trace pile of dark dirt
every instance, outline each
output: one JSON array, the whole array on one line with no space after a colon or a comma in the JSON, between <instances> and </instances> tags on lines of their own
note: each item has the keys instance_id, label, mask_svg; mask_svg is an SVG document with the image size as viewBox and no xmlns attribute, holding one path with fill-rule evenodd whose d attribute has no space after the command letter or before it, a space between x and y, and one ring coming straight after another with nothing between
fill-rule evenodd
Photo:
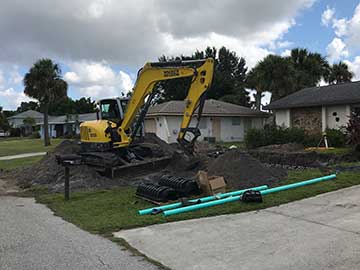
<instances>
[{"instance_id":1,"label":"pile of dark dirt","mask_svg":"<svg viewBox=\"0 0 360 270\"><path fill-rule=\"evenodd\" d=\"M179 150L178 145L177 143L173 144L169 144L162 140L153 133L146 133L144 137L144 142L147 143L156 145L162 150L164 154L169 155L171 155Z\"/></svg>"},{"instance_id":2,"label":"pile of dark dirt","mask_svg":"<svg viewBox=\"0 0 360 270\"><path fill-rule=\"evenodd\" d=\"M304 147L302 144L294 143L289 143L285 144L281 144L269 145L261 147L256 148L255 150L259 151L276 152L282 152L280 153L287 152L295 152L304 151Z\"/></svg>"},{"instance_id":3,"label":"pile of dark dirt","mask_svg":"<svg viewBox=\"0 0 360 270\"><path fill-rule=\"evenodd\" d=\"M56 162L56 155L61 154L76 154L80 152L80 146L78 142L65 140L56 147L53 151L48 153L42 160L30 167L9 172L7 177L10 178L16 179L18 185L25 188L34 185L47 185L50 191L58 192L63 190L64 182L64 168ZM97 172L91 168L85 165L75 166L70 168L70 186L72 190L87 189L99 187L106 187L112 184L111 180L102 176Z\"/></svg>"},{"instance_id":4,"label":"pile of dark dirt","mask_svg":"<svg viewBox=\"0 0 360 270\"><path fill-rule=\"evenodd\" d=\"M258 160L254 158L246 152L236 149L230 150L217 158L209 162L208 167L208 171L209 175L218 175L224 177L229 187L236 188L248 188L263 185L276 186L279 181L287 177L287 173L285 169L267 167Z\"/></svg>"},{"instance_id":5,"label":"pile of dark dirt","mask_svg":"<svg viewBox=\"0 0 360 270\"><path fill-rule=\"evenodd\" d=\"M197 160L188 159L182 152L178 150L176 145L170 145L155 136L150 134L145 137L145 143L157 146L162 154L168 155L173 157L169 165L165 168L160 168L152 170L142 169L138 167L130 168L124 173L120 172L114 179L104 176L91 167L86 165L74 166L70 168L70 186L71 190L84 190L98 188L105 188L124 185L136 185L144 180L147 181L157 181L158 175L164 174L159 172L163 169L164 173L175 172L182 175L188 175L193 172L201 162ZM63 191L65 174L63 166L59 165L56 159L56 155L63 154L69 155L81 153L81 147L79 142L66 140L61 143L52 151L47 154L42 160L30 167L11 171L7 173L6 178L16 180L19 186L25 188L36 185L46 185L50 191L57 192Z\"/></svg>"}]
</instances>

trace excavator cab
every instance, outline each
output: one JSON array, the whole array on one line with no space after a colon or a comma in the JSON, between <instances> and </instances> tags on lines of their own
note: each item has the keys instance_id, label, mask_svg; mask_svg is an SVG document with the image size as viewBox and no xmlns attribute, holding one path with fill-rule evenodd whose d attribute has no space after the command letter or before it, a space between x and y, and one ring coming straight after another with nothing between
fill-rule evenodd
<instances>
[{"instance_id":1,"label":"excavator cab","mask_svg":"<svg viewBox=\"0 0 360 270\"><path fill-rule=\"evenodd\" d=\"M98 120L108 120L117 123L123 119L127 104L129 100L128 98L115 98L111 99L106 99L100 100L97 102L98 110Z\"/></svg>"}]
</instances>

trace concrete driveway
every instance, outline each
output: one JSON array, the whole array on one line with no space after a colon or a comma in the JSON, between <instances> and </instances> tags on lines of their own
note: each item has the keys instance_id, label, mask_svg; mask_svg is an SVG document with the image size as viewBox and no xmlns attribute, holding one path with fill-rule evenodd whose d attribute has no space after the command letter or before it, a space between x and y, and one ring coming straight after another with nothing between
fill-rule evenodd
<instances>
[{"instance_id":1,"label":"concrete driveway","mask_svg":"<svg viewBox=\"0 0 360 270\"><path fill-rule=\"evenodd\" d=\"M158 268L139 257L133 255L116 244L99 236L88 233L54 215L46 206L40 204L36 204L32 198L23 198L4 196L0 196L0 270L37 270L54 269L59 270L104 269L139 270L158 269Z\"/></svg>"},{"instance_id":2,"label":"concrete driveway","mask_svg":"<svg viewBox=\"0 0 360 270\"><path fill-rule=\"evenodd\" d=\"M272 269L276 270L287 269L315 269L359 269L360 265L360 185L349 188L276 207L254 212L229 215L165 224L119 232L114 235L123 238L139 251L173 269L183 270L192 269Z\"/></svg>"}]
</instances>

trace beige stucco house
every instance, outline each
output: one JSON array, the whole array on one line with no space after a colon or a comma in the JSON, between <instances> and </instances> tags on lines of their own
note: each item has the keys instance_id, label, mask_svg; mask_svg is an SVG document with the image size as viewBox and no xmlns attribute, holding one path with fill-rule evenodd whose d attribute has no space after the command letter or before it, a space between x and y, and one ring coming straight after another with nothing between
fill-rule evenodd
<instances>
[{"instance_id":1,"label":"beige stucco house","mask_svg":"<svg viewBox=\"0 0 360 270\"><path fill-rule=\"evenodd\" d=\"M266 108L274 112L276 124L279 126L290 127L297 127L302 128L311 133L319 133L325 131L327 128L332 129L339 129L347 125L351 112L360 108L360 81L356 82L344 83L318 87L306 88L271 103Z\"/></svg>"},{"instance_id":2,"label":"beige stucco house","mask_svg":"<svg viewBox=\"0 0 360 270\"><path fill-rule=\"evenodd\" d=\"M260 111L256 111L246 107L228 103L217 100L210 99L205 101L202 117L199 126L201 133L199 140L220 141L226 142L237 141L242 141L248 128L262 128L266 118L270 115ZM171 101L156 105L150 108L145 119L145 132L150 132L154 133L163 140L169 143L175 142L178 134L185 105L185 101ZM195 120L190 126L194 126L196 122Z\"/></svg>"}]
</instances>

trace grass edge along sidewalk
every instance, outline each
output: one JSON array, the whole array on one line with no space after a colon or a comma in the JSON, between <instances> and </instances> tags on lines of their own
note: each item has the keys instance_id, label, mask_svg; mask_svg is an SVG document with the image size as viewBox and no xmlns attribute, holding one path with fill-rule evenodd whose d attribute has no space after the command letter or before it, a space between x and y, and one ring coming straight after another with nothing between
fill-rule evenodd
<instances>
[{"instance_id":1,"label":"grass edge along sidewalk","mask_svg":"<svg viewBox=\"0 0 360 270\"><path fill-rule=\"evenodd\" d=\"M127 229L161 223L227 214L238 213L248 211L261 209L286 203L314 196L323 193L328 192L355 185L360 184L360 172L343 172L338 174L336 179L318 183L312 185L268 195L264 198L264 202L257 204L247 204L236 202L212 207L169 217L164 217L160 215L148 215L142 216L138 215L138 210L151 207L151 204L135 197L135 188L131 187L122 187L104 190L81 192L72 192L70 201L65 202L63 198L63 194L44 194L36 196L37 202L46 204L57 215L85 230L89 231L93 233L106 234L123 229ZM324 175L317 169L308 169L303 171L290 171L288 180L280 182L280 186L322 176Z\"/></svg>"}]
</instances>

